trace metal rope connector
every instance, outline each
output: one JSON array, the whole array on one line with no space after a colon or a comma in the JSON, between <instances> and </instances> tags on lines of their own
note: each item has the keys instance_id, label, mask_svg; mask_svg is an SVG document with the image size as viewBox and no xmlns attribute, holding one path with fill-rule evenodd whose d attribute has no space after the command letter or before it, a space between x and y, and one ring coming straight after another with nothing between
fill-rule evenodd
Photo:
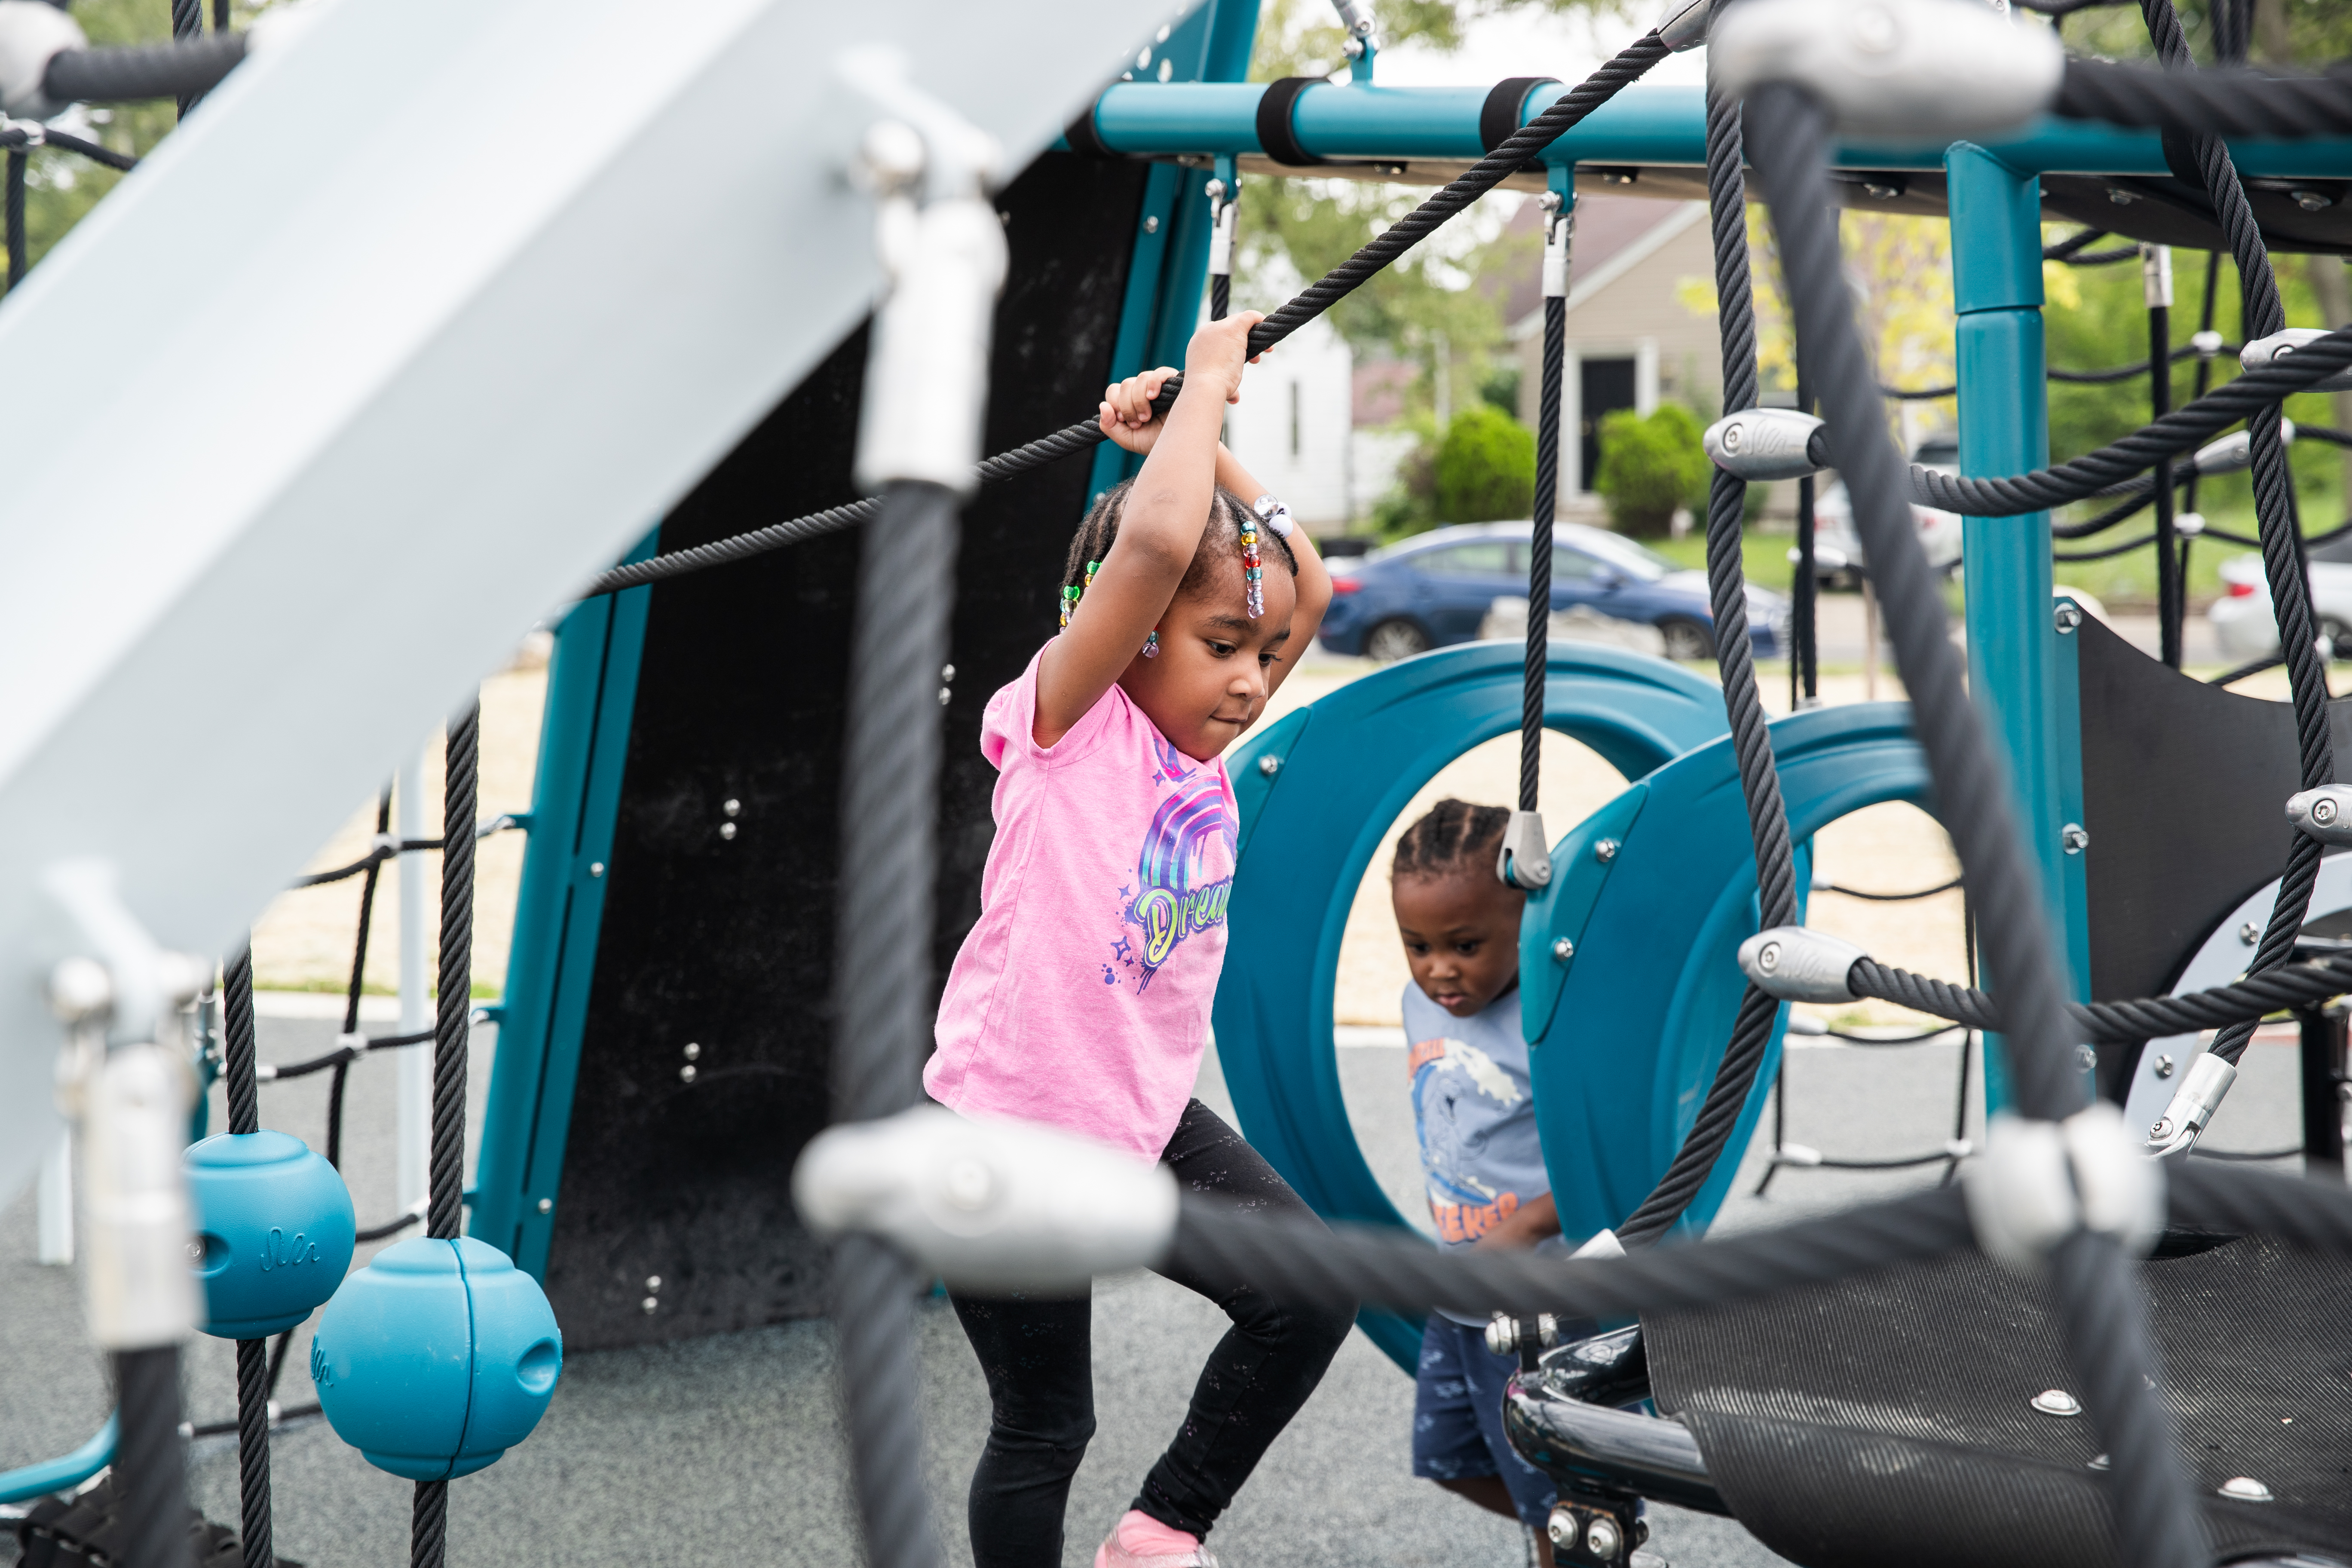
<instances>
[{"instance_id":1,"label":"metal rope connector","mask_svg":"<svg viewBox=\"0 0 2352 1568\"><path fill-rule=\"evenodd\" d=\"M856 458L856 480L871 490L899 481L926 482L966 497L977 488L986 404L992 310L1009 264L1003 224L985 194L1002 154L992 138L908 79L906 58L893 48L846 51L836 68L842 82L880 115L868 123L849 163L849 174L877 195L877 243L890 288L877 309L868 356ZM940 417L910 417L916 408L947 410Z\"/></svg>"},{"instance_id":2,"label":"metal rope connector","mask_svg":"<svg viewBox=\"0 0 2352 1568\"><path fill-rule=\"evenodd\" d=\"M1573 206L1564 201L1559 192L1546 190L1538 199L1545 216L1545 239L1541 279L1543 298L1566 299L1570 291L1570 250L1574 224Z\"/></svg>"},{"instance_id":3,"label":"metal rope connector","mask_svg":"<svg viewBox=\"0 0 2352 1568\"><path fill-rule=\"evenodd\" d=\"M47 97L43 85L49 65L60 54L88 48L87 36L62 8L37 0L0 0L0 115L38 121L61 113L68 105Z\"/></svg>"},{"instance_id":4,"label":"metal rope connector","mask_svg":"<svg viewBox=\"0 0 2352 1568\"><path fill-rule=\"evenodd\" d=\"M2235 1065L2209 1051L2196 1056L2163 1114L2149 1129L2146 1147L2161 1157L2190 1149L2209 1123L2239 1072Z\"/></svg>"},{"instance_id":5,"label":"metal rope connector","mask_svg":"<svg viewBox=\"0 0 2352 1568\"><path fill-rule=\"evenodd\" d=\"M1706 42L1712 0L1671 0L1666 10L1657 22L1655 29L1660 39L1672 52L1685 52Z\"/></svg>"},{"instance_id":6,"label":"metal rope connector","mask_svg":"<svg viewBox=\"0 0 2352 1568\"><path fill-rule=\"evenodd\" d=\"M2020 126L2055 103L2065 70L2065 52L2053 31L2016 26L1986 7L1924 0L1744 0L1710 29L1709 63L1720 89L1738 98L1769 82L1785 82L1805 90L1823 105L1841 131L1943 141Z\"/></svg>"},{"instance_id":7,"label":"metal rope connector","mask_svg":"<svg viewBox=\"0 0 2352 1568\"><path fill-rule=\"evenodd\" d=\"M2295 350L2329 335L2326 329L2289 328L2243 344L2239 353L2242 369L2252 371L2289 358ZM2314 384L2305 390L2330 393L2352 390L2352 368L2346 368Z\"/></svg>"},{"instance_id":8,"label":"metal rope connector","mask_svg":"<svg viewBox=\"0 0 2352 1568\"><path fill-rule=\"evenodd\" d=\"M1801 478L1816 473L1828 465L1824 421L1794 409L1755 407L1729 415L1709 426L1703 436L1703 448L1716 466L1736 478L1753 482Z\"/></svg>"},{"instance_id":9,"label":"metal rope connector","mask_svg":"<svg viewBox=\"0 0 2352 1568\"><path fill-rule=\"evenodd\" d=\"M2352 785L2331 784L2301 791L2288 798L2285 808L2287 818L2298 832L2321 844L2333 847L2352 845Z\"/></svg>"},{"instance_id":10,"label":"metal rope connector","mask_svg":"<svg viewBox=\"0 0 2352 1568\"><path fill-rule=\"evenodd\" d=\"M1548 886L1553 873L1547 835L1540 812L1514 811L1506 828L1496 865L1498 879L1509 886L1530 891Z\"/></svg>"},{"instance_id":11,"label":"metal rope connector","mask_svg":"<svg viewBox=\"0 0 2352 1568\"><path fill-rule=\"evenodd\" d=\"M2052 1249L2079 1228L2113 1237L2132 1256L2145 1256L2163 1230L2166 1200L2163 1170L2132 1138L2118 1106L2101 1100L2057 1123L2002 1113L1990 1118L1983 1156L1964 1169L1962 1182L1978 1245L1990 1257L2020 1272L2037 1273Z\"/></svg>"},{"instance_id":12,"label":"metal rope connector","mask_svg":"<svg viewBox=\"0 0 2352 1568\"><path fill-rule=\"evenodd\" d=\"M876 1121L835 1125L810 1141L793 1169L793 1202L812 1231L828 1238L856 1230L888 1240L952 1285L981 1290L1046 1290L1076 1288L1100 1275L1158 1264L1173 1244L1179 1209L1178 1185L1170 1171L1058 1130L1033 1123L970 1121L934 1104Z\"/></svg>"},{"instance_id":13,"label":"metal rope connector","mask_svg":"<svg viewBox=\"0 0 2352 1568\"><path fill-rule=\"evenodd\" d=\"M1743 942L1738 952L1738 963L1748 980L1763 992L1780 1000L1822 1003L1857 1000L1848 978L1855 963L1868 956L1864 950L1850 942L1801 926L1780 926L1763 931Z\"/></svg>"},{"instance_id":14,"label":"metal rope connector","mask_svg":"<svg viewBox=\"0 0 2352 1568\"><path fill-rule=\"evenodd\" d=\"M2200 447L2192 458L2198 475L2207 477L2242 470L2251 466L2251 433L2242 428ZM2280 422L2281 439L2284 444L2292 444L2295 437L2295 428L2292 420L2282 418Z\"/></svg>"}]
</instances>

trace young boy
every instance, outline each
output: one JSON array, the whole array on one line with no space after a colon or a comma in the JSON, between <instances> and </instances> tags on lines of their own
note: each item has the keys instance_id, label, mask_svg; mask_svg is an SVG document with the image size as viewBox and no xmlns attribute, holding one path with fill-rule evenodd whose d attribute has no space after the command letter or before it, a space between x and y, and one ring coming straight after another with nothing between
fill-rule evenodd
<instances>
[{"instance_id":1,"label":"young boy","mask_svg":"<svg viewBox=\"0 0 2352 1568\"><path fill-rule=\"evenodd\" d=\"M1391 874L1393 909L1412 975L1402 999L1411 1089L1429 1201L1442 1242L1448 1247L1525 1247L1559 1235L1560 1229L1538 1138L1518 1006L1518 937L1524 894L1500 881L1495 867L1509 812L1446 798L1408 829L1397 845ZM1417 1372L1412 1471L1493 1511L1515 1517L1533 1533L1538 1562L1550 1568L1552 1547L1543 1530L1555 1498L1552 1483L1512 1449L1501 1426L1504 1384L1517 1363L1486 1348L1483 1324L1433 1314L1427 1323Z\"/></svg>"}]
</instances>

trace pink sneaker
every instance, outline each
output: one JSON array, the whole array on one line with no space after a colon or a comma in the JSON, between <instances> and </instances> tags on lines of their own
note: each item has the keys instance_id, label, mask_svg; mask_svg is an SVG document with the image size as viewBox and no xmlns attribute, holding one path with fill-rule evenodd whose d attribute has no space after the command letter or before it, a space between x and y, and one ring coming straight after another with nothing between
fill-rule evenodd
<instances>
[{"instance_id":1,"label":"pink sneaker","mask_svg":"<svg viewBox=\"0 0 2352 1568\"><path fill-rule=\"evenodd\" d=\"M1137 1510L1125 1514L1098 1549L1093 1568L1218 1568L1217 1560L1196 1537L1166 1525Z\"/></svg>"}]
</instances>

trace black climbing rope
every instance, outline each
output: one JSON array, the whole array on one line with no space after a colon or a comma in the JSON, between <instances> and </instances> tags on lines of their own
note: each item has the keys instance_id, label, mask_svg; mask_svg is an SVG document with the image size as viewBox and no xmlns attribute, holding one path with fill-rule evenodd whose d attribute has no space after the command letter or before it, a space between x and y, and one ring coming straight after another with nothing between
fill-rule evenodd
<instances>
[{"instance_id":1,"label":"black climbing rope","mask_svg":"<svg viewBox=\"0 0 2352 1568\"><path fill-rule=\"evenodd\" d=\"M480 707L478 700L448 726L445 749L444 854L426 1235L435 1239L455 1241L461 1234L468 1032L470 1025L475 837L471 830L477 816ZM441 1568L446 1552L447 1481L421 1481L415 1484L412 1522L412 1568Z\"/></svg>"},{"instance_id":2,"label":"black climbing rope","mask_svg":"<svg viewBox=\"0 0 2352 1568\"><path fill-rule=\"evenodd\" d=\"M241 1539L246 1568L273 1568L269 1437L270 1361L267 1338L236 1341ZM223 990L224 1012L223 1067L230 1133L249 1134L259 1132L253 960L249 940L225 965Z\"/></svg>"},{"instance_id":3,"label":"black climbing rope","mask_svg":"<svg viewBox=\"0 0 2352 1568\"><path fill-rule=\"evenodd\" d=\"M1763 926L1789 925L1797 920L1795 864L1765 712L1755 676L1742 560L1746 482L1717 467L1711 472L1707 523L1707 568L1717 663L1753 840ZM1721 1061L1690 1131L1654 1190L1618 1229L1628 1247L1653 1243L1671 1227L1707 1182L1736 1128L1771 1040L1780 1004L1750 984L1744 994ZM1709 88L1706 104L1707 176L1721 340L1724 411L1727 415L1755 407L1759 393L1739 101Z\"/></svg>"},{"instance_id":4,"label":"black climbing rope","mask_svg":"<svg viewBox=\"0 0 2352 1568\"><path fill-rule=\"evenodd\" d=\"M2323 787L2335 780L2326 671L2318 651L2303 544L2282 432L2280 405L2273 400L2249 411L2250 454L2261 545L2296 719L2301 788ZM2242 329L2250 340L2271 336L2285 327L2284 312L2264 240L2225 143L2214 129L2200 129L2189 134L2189 146L2236 262L2242 292ZM2294 832L2276 899L2250 971L2258 973L2290 962L2315 882L2324 847L2314 838ZM2142 0L2147 26L2169 79L2191 85L2205 74L2196 70L2172 0ZM2252 1026L2249 1023L2224 1027L2209 1049L2234 1066L2251 1040ZM2337 81L2334 89L2347 110L2352 110L2352 84Z\"/></svg>"},{"instance_id":5,"label":"black climbing rope","mask_svg":"<svg viewBox=\"0 0 2352 1568\"><path fill-rule=\"evenodd\" d=\"M1367 281L1643 74L1669 52L1654 31L1628 47L1452 182L1251 330L1249 348L1253 356L1279 342ZM581 597L593 597L747 558L818 535L872 521L879 508L879 498L866 499L683 551L667 552L601 574L583 589ZM990 483L1096 447L1104 437L1091 417L980 463L979 480ZM1169 407L1181 387L1181 375L1164 384L1158 406Z\"/></svg>"},{"instance_id":6,"label":"black climbing rope","mask_svg":"<svg viewBox=\"0 0 2352 1568\"><path fill-rule=\"evenodd\" d=\"M1937 578L1919 544L1867 356L1851 315L1828 181L1830 121L1819 104L1798 89L1775 84L1757 89L1746 105L1758 177L1769 201L1801 348L1821 386L1837 466L1846 480L1922 747L1930 764L1940 810L1979 909L1995 914L1979 926L1988 968L2003 989L2015 1105L2025 1116L2055 1121L2081 1108L2081 1087L2063 1013L2064 999L2040 885L2018 838L2005 773L1966 690ZM2203 1568L2203 1531L2173 1447L2169 1418L2143 1373L2155 1363L2142 1303L2116 1241L2100 1233L2077 1229L2049 1254L2062 1334L2089 1396L2085 1403L2114 1461L2112 1509L2122 1560L2158 1568Z\"/></svg>"},{"instance_id":7,"label":"black climbing rope","mask_svg":"<svg viewBox=\"0 0 2352 1568\"><path fill-rule=\"evenodd\" d=\"M836 1123L886 1117L916 1103L929 1028L936 802L943 717L934 694L948 647L960 527L956 495L938 485L908 480L892 484L864 542L852 640L844 768L833 1104ZM914 1361L907 1353L919 1276L909 1260L878 1237L852 1233L835 1247L832 1280L843 1386L856 1393L847 1408L852 1465L871 1561L882 1568L933 1568L940 1562L919 1467L910 1460L922 1452Z\"/></svg>"},{"instance_id":8,"label":"black climbing rope","mask_svg":"<svg viewBox=\"0 0 2352 1568\"><path fill-rule=\"evenodd\" d=\"M1565 353L1565 315L1575 211L1554 193L1547 193L1543 311L1543 357L1539 381L1537 445L1526 619L1517 809L1522 813L1538 813L1541 745L1545 717L1555 519L1557 502Z\"/></svg>"},{"instance_id":9,"label":"black climbing rope","mask_svg":"<svg viewBox=\"0 0 2352 1568\"><path fill-rule=\"evenodd\" d=\"M341 1032L342 1039L357 1036L372 917L383 857L371 857L365 867L358 914L358 929ZM325 1158L340 1170L345 1100L351 1063L359 1052L337 1052L343 1059L334 1062L330 1092ZM390 822L391 793L388 787L380 794L375 832L379 842L384 840Z\"/></svg>"}]
</instances>

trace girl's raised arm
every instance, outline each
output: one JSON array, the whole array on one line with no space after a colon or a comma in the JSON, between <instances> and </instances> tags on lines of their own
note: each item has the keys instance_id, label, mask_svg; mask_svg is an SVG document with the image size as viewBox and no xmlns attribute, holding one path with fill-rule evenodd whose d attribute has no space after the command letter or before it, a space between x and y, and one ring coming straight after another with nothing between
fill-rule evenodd
<instances>
[{"instance_id":1,"label":"girl's raised arm","mask_svg":"<svg viewBox=\"0 0 2352 1568\"><path fill-rule=\"evenodd\" d=\"M1171 371L1151 371L1108 389L1099 417L1106 435L1128 449L1149 454L1124 507L1115 542L1062 632L1040 659L1033 736L1038 745L1051 746L1077 723L1135 659L1171 603L1200 543L1211 510L1224 405L1237 401L1250 329L1263 317L1246 310L1201 329L1188 347L1182 389L1164 420L1154 420L1150 405Z\"/></svg>"}]
</instances>

